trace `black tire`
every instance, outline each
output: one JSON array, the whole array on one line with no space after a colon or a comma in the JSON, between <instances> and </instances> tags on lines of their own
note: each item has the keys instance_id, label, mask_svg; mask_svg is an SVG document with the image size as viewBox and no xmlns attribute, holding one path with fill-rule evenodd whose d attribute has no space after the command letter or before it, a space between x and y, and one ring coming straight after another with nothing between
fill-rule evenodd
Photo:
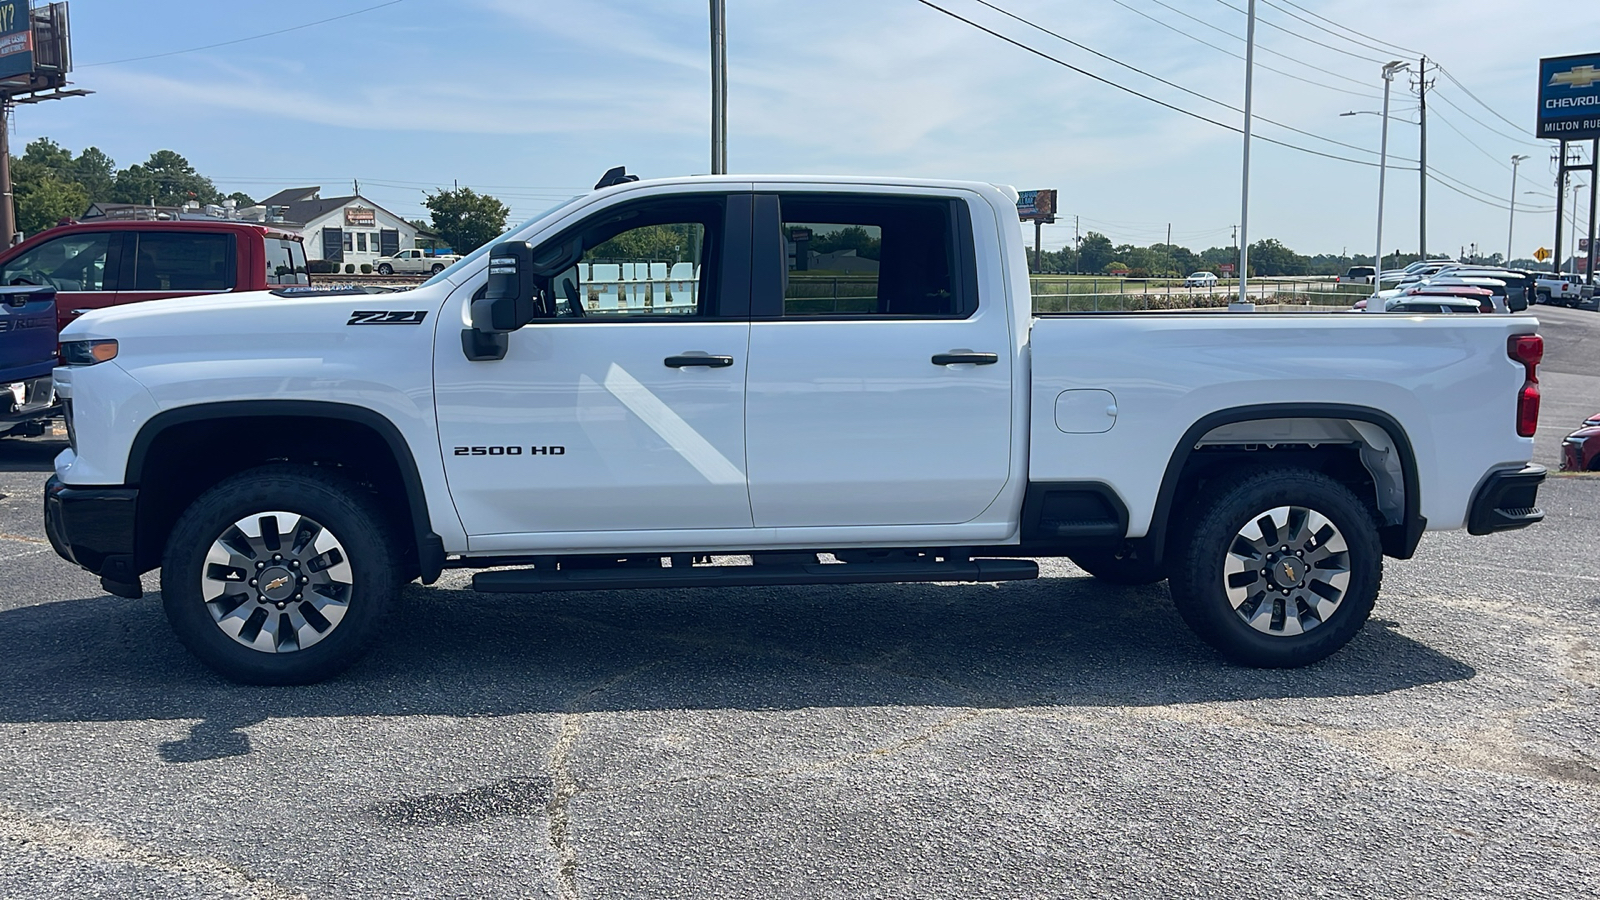
<instances>
[{"instance_id":1,"label":"black tire","mask_svg":"<svg viewBox=\"0 0 1600 900\"><path fill-rule=\"evenodd\" d=\"M1342 648L1360 631L1371 613L1381 581L1383 554L1373 513L1345 486L1318 472L1292 467L1220 477L1189 509L1172 548L1170 588L1177 610L1193 630L1230 661L1247 666L1269 668L1304 666L1322 659ZM1260 542L1290 546L1288 555L1271 546L1254 557L1239 552L1253 547L1245 532L1254 528ZM1316 519L1296 514L1308 510L1336 529L1324 533ZM1269 533L1262 525L1280 514L1284 520ZM1258 563L1271 569L1267 576L1253 570ZM1236 606L1229 593L1246 598ZM1339 538L1346 549L1337 552Z\"/></svg>"},{"instance_id":2,"label":"black tire","mask_svg":"<svg viewBox=\"0 0 1600 900\"><path fill-rule=\"evenodd\" d=\"M437 263L432 266L430 270L431 274L436 275L443 271L445 266Z\"/></svg>"},{"instance_id":3,"label":"black tire","mask_svg":"<svg viewBox=\"0 0 1600 900\"><path fill-rule=\"evenodd\" d=\"M378 274L386 276L393 275L393 269L391 265L387 264L380 264L377 269Z\"/></svg>"},{"instance_id":4,"label":"black tire","mask_svg":"<svg viewBox=\"0 0 1600 900\"><path fill-rule=\"evenodd\" d=\"M1131 555L1118 556L1115 550L1108 549L1077 550L1068 556L1071 561L1097 579L1115 585L1137 586L1154 584L1167 578L1165 567Z\"/></svg>"},{"instance_id":5,"label":"black tire","mask_svg":"<svg viewBox=\"0 0 1600 900\"><path fill-rule=\"evenodd\" d=\"M1544 291L1536 291L1534 300L1535 304L1544 304L1548 305L1551 302L1549 293Z\"/></svg>"},{"instance_id":6,"label":"black tire","mask_svg":"<svg viewBox=\"0 0 1600 900\"><path fill-rule=\"evenodd\" d=\"M178 519L166 549L160 578L165 612L180 642L207 666L233 681L265 685L307 684L328 678L355 663L376 634L401 584L397 571L397 548L370 494L352 482L331 473L305 466L275 465L251 470L224 480L200 496ZM319 593L317 584L305 588L306 602L298 592L275 604L263 593L284 581L280 576L258 590L247 563L237 569L208 562L208 553L232 534L232 547L249 538L238 531L236 523L253 521L272 524L273 537L256 568L275 565L286 575L342 580ZM280 556L293 558L304 534L327 535L336 545L290 572L285 565L272 563L266 553L281 549ZM268 512L290 513L311 522L287 538L295 546L283 547L275 517L253 518ZM263 633L274 648L256 649L224 629L223 620L242 624L240 636L258 616L253 633L259 645ZM206 584L228 586L221 596L206 600ZM259 557L235 555L229 563ZM287 590L301 591L291 576ZM343 602L326 602L336 594Z\"/></svg>"}]
</instances>

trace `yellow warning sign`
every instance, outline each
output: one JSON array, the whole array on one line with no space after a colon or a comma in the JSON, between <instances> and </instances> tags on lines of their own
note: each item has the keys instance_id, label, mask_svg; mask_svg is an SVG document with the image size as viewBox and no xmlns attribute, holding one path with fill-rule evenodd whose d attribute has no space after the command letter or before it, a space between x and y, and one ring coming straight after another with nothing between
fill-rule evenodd
<instances>
[{"instance_id":1,"label":"yellow warning sign","mask_svg":"<svg viewBox=\"0 0 1600 900\"><path fill-rule=\"evenodd\" d=\"M1539 262L1544 262L1549 260L1553 254L1549 249L1542 247L1535 251L1534 256L1535 260Z\"/></svg>"}]
</instances>

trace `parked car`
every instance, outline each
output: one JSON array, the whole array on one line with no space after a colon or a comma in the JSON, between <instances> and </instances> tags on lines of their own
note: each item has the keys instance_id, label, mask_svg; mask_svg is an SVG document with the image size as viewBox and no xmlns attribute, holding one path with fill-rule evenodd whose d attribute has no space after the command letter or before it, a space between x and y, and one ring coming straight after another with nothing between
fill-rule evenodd
<instances>
[{"instance_id":1,"label":"parked car","mask_svg":"<svg viewBox=\"0 0 1600 900\"><path fill-rule=\"evenodd\" d=\"M1468 313L1477 314L1482 312L1479 302L1469 298L1456 296L1416 294L1393 299L1388 303L1386 311L1392 313L1429 313L1452 314Z\"/></svg>"},{"instance_id":2,"label":"parked car","mask_svg":"<svg viewBox=\"0 0 1600 900\"><path fill-rule=\"evenodd\" d=\"M1600 412L1585 420L1579 428L1563 439L1560 466L1561 471L1583 472L1600 471Z\"/></svg>"},{"instance_id":3,"label":"parked car","mask_svg":"<svg viewBox=\"0 0 1600 900\"><path fill-rule=\"evenodd\" d=\"M1213 287L1217 285L1219 280L1217 274L1202 271L1192 273L1186 277L1184 287Z\"/></svg>"},{"instance_id":4,"label":"parked car","mask_svg":"<svg viewBox=\"0 0 1600 900\"><path fill-rule=\"evenodd\" d=\"M452 254L445 254L430 256L420 249L400 249L395 255L377 259L375 266L376 273L383 275L404 274L437 274L457 261L462 257Z\"/></svg>"},{"instance_id":5,"label":"parked car","mask_svg":"<svg viewBox=\"0 0 1600 900\"><path fill-rule=\"evenodd\" d=\"M57 361L55 290L49 286L0 287L0 436L42 434L42 420L56 411L51 375Z\"/></svg>"},{"instance_id":6,"label":"parked car","mask_svg":"<svg viewBox=\"0 0 1600 900\"><path fill-rule=\"evenodd\" d=\"M1343 276L1336 276L1336 282L1355 284L1372 284L1375 276L1375 268L1370 266L1357 266L1349 268Z\"/></svg>"},{"instance_id":7,"label":"parked car","mask_svg":"<svg viewBox=\"0 0 1600 900\"><path fill-rule=\"evenodd\" d=\"M0 284L9 286L46 285L56 289L56 317L62 329L84 311L155 299L213 293L254 291L309 283L301 236L253 223L225 221L90 221L48 229L0 254Z\"/></svg>"}]
</instances>

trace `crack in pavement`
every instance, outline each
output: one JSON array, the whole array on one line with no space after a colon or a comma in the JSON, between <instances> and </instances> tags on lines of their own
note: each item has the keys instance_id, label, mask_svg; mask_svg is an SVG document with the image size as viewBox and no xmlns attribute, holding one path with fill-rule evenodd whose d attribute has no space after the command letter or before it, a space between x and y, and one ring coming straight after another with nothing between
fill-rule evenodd
<instances>
[{"instance_id":1,"label":"crack in pavement","mask_svg":"<svg viewBox=\"0 0 1600 900\"><path fill-rule=\"evenodd\" d=\"M139 845L89 826L69 824L28 814L0 803L0 841L25 849L30 847L70 855L82 860L102 863L131 865L200 880L205 887L256 900L306 900L307 895L255 874L237 864L218 858L186 855Z\"/></svg>"}]
</instances>

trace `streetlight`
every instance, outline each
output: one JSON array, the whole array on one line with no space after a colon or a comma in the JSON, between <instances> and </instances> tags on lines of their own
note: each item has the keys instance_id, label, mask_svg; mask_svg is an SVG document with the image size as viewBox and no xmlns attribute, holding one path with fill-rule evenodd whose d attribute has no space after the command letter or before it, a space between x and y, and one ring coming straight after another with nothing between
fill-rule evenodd
<instances>
[{"instance_id":1,"label":"streetlight","mask_svg":"<svg viewBox=\"0 0 1600 900\"><path fill-rule=\"evenodd\" d=\"M1381 73L1384 81L1384 91L1380 148L1380 171L1376 235L1376 246L1373 285L1373 294L1366 307L1367 312L1384 312L1383 304L1378 297L1380 286L1382 267L1382 236L1384 193L1386 173L1387 138L1392 81L1395 74L1408 69L1409 64L1402 61L1391 61L1383 66Z\"/></svg>"},{"instance_id":2,"label":"streetlight","mask_svg":"<svg viewBox=\"0 0 1600 900\"><path fill-rule=\"evenodd\" d=\"M1508 227L1508 248L1504 263L1508 266L1512 258L1515 206L1515 202L1518 167L1521 161L1530 158L1524 154L1512 155L1513 176Z\"/></svg>"},{"instance_id":3,"label":"streetlight","mask_svg":"<svg viewBox=\"0 0 1600 900\"><path fill-rule=\"evenodd\" d=\"M1569 208L1572 225L1569 240L1569 254L1571 261L1572 274L1577 274L1576 258L1577 228L1577 207L1579 190L1587 185L1574 181L1571 186L1573 195L1571 204ZM1559 246L1557 250L1559 254Z\"/></svg>"}]
</instances>

